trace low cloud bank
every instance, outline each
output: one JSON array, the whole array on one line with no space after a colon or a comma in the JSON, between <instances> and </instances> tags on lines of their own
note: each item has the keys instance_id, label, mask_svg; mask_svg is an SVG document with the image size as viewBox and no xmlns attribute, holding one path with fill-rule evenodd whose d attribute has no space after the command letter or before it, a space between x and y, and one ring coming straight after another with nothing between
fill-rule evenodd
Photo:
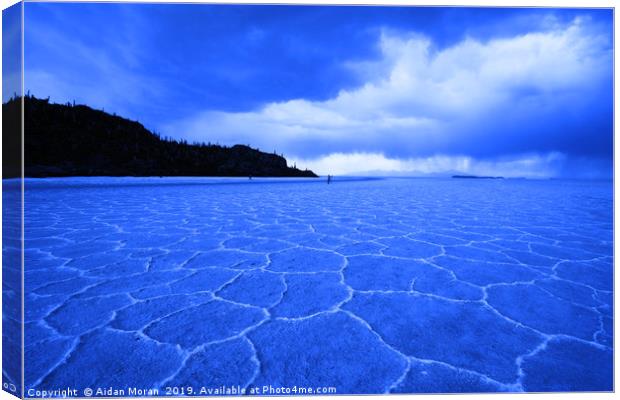
<instances>
[{"instance_id":1,"label":"low cloud bank","mask_svg":"<svg viewBox=\"0 0 620 400\"><path fill-rule=\"evenodd\" d=\"M482 160L467 156L457 156L437 155L428 157L406 158L390 158L381 153L354 152L356 153L334 153L316 158L306 159L292 156L289 161L302 168L308 168L321 175L370 175L393 176L449 176L455 174L462 174L484 176L502 176L508 178L522 177L539 179L565 177L568 170L569 159L564 154L557 152L552 152L545 154L527 154L501 158L493 160ZM588 178L603 178L607 177L603 168L596 163L592 163L586 168L579 168L580 173L586 173Z\"/></svg>"}]
</instances>

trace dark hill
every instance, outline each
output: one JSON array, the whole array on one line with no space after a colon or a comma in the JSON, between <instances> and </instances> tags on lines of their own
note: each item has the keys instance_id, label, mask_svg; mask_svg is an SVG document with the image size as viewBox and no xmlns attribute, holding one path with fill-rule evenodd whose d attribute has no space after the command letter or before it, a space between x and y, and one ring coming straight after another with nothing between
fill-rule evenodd
<instances>
[{"instance_id":1,"label":"dark hill","mask_svg":"<svg viewBox=\"0 0 620 400\"><path fill-rule=\"evenodd\" d=\"M195 144L163 138L151 132L139 123L82 105L55 104L28 95L25 99L24 121L25 129L25 175L31 177L66 176L258 176L285 177L317 177L312 171L288 167L284 157L259 151L243 145L228 147L217 145ZM2 105L4 115L19 115L19 99L14 99Z\"/></svg>"}]
</instances>

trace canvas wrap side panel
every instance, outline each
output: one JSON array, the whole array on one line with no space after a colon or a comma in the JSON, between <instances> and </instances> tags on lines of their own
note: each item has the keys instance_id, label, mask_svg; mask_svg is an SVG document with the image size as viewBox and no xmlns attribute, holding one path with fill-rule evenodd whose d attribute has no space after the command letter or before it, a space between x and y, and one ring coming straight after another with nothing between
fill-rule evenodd
<instances>
[{"instance_id":1,"label":"canvas wrap side panel","mask_svg":"<svg viewBox=\"0 0 620 400\"><path fill-rule=\"evenodd\" d=\"M22 173L23 157L22 121L23 93L23 11L23 3L20 2L2 11L3 91L2 148L2 317L2 389L16 396L23 397L23 309L22 305L23 291L22 283L23 272L22 253L23 249L22 202L23 177Z\"/></svg>"}]
</instances>

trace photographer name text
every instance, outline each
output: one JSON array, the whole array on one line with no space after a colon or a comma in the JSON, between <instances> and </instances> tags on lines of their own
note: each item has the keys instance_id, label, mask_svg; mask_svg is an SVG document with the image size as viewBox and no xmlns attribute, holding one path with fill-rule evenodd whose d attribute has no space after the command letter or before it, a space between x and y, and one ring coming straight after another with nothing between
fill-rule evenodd
<instances>
[{"instance_id":1,"label":"photographer name text","mask_svg":"<svg viewBox=\"0 0 620 400\"><path fill-rule=\"evenodd\" d=\"M103 388L88 388L82 389L66 388L46 390L42 389L29 389L27 392L27 397L41 398L51 398L62 397L67 398L94 397L98 398L107 397L146 397L169 396L175 397L186 396L216 396L255 395L293 395L316 394L336 394L336 388L332 387L277 386L270 385L245 387L239 386L226 386L211 387L206 386L196 387L191 386L173 387L166 387L161 390L157 388L139 388L135 387L125 388L115 388L111 387Z\"/></svg>"}]
</instances>

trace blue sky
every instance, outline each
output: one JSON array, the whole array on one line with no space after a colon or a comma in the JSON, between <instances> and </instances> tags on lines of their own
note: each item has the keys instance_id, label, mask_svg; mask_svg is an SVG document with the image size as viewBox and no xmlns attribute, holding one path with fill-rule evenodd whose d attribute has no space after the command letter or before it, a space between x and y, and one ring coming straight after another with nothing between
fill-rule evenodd
<instances>
[{"instance_id":1,"label":"blue sky","mask_svg":"<svg viewBox=\"0 0 620 400\"><path fill-rule=\"evenodd\" d=\"M611 177L613 92L612 87L612 10L550 9L293 6L275 6L25 3L25 86L32 94L58 102L75 101L141 121L147 128L176 138L225 144L241 143L284 154L290 161L323 173L347 174L364 173L411 175L460 172L498 175L544 177L554 176Z\"/></svg>"},{"instance_id":2,"label":"blue sky","mask_svg":"<svg viewBox=\"0 0 620 400\"><path fill-rule=\"evenodd\" d=\"M3 102L20 93L22 89L21 84L21 71L22 67L21 60L21 51L22 49L20 36L22 31L21 22L21 5L17 4L4 10L2 14L2 69L3 79L2 92Z\"/></svg>"}]
</instances>

